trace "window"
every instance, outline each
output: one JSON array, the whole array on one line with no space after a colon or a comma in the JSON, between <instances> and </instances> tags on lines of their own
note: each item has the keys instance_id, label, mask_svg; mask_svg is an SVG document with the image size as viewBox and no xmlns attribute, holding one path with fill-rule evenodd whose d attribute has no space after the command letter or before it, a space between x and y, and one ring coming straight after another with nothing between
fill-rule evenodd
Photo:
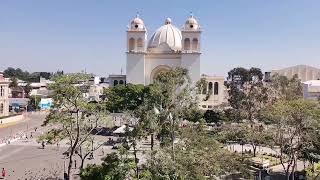
<instances>
[{"instance_id":1,"label":"window","mask_svg":"<svg viewBox=\"0 0 320 180\"><path fill-rule=\"evenodd\" d=\"M4 90L3 86L0 86L0 97L4 96Z\"/></svg>"},{"instance_id":2,"label":"window","mask_svg":"<svg viewBox=\"0 0 320 180\"><path fill-rule=\"evenodd\" d=\"M206 105L202 105L202 108L207 108L207 106Z\"/></svg>"},{"instance_id":3,"label":"window","mask_svg":"<svg viewBox=\"0 0 320 180\"><path fill-rule=\"evenodd\" d=\"M118 85L118 80L114 80L114 86Z\"/></svg>"},{"instance_id":4,"label":"window","mask_svg":"<svg viewBox=\"0 0 320 180\"><path fill-rule=\"evenodd\" d=\"M142 39L143 38L139 38L137 41L137 47L139 48L143 48L144 47L144 43Z\"/></svg>"},{"instance_id":5,"label":"window","mask_svg":"<svg viewBox=\"0 0 320 180\"><path fill-rule=\"evenodd\" d=\"M212 107L212 105L208 105L208 108L211 109Z\"/></svg>"},{"instance_id":6,"label":"window","mask_svg":"<svg viewBox=\"0 0 320 180\"><path fill-rule=\"evenodd\" d=\"M184 41L184 50L190 50L190 39L188 38L187 37Z\"/></svg>"},{"instance_id":7,"label":"window","mask_svg":"<svg viewBox=\"0 0 320 180\"><path fill-rule=\"evenodd\" d=\"M3 114L4 110L4 106L2 102L0 105L0 114Z\"/></svg>"},{"instance_id":8,"label":"window","mask_svg":"<svg viewBox=\"0 0 320 180\"><path fill-rule=\"evenodd\" d=\"M134 38L130 38L129 41L129 51L133 51L135 48L135 39Z\"/></svg>"},{"instance_id":9,"label":"window","mask_svg":"<svg viewBox=\"0 0 320 180\"><path fill-rule=\"evenodd\" d=\"M214 85L214 95L218 95L219 91L219 87L218 82L215 82Z\"/></svg>"},{"instance_id":10,"label":"window","mask_svg":"<svg viewBox=\"0 0 320 180\"><path fill-rule=\"evenodd\" d=\"M121 80L120 79L119 84L124 84L124 82L125 81Z\"/></svg>"},{"instance_id":11,"label":"window","mask_svg":"<svg viewBox=\"0 0 320 180\"><path fill-rule=\"evenodd\" d=\"M213 87L213 83L211 82L209 82L209 91L212 91Z\"/></svg>"},{"instance_id":12,"label":"window","mask_svg":"<svg viewBox=\"0 0 320 180\"><path fill-rule=\"evenodd\" d=\"M198 50L198 39L194 38L192 41L192 50L196 50L194 51Z\"/></svg>"}]
</instances>

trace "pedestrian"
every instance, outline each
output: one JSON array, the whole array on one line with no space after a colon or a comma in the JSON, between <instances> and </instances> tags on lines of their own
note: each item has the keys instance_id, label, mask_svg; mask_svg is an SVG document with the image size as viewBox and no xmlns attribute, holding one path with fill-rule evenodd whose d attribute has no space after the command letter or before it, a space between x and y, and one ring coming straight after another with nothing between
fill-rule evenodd
<instances>
[{"instance_id":1,"label":"pedestrian","mask_svg":"<svg viewBox=\"0 0 320 180\"><path fill-rule=\"evenodd\" d=\"M37 131L37 127L35 127L35 133Z\"/></svg>"},{"instance_id":2,"label":"pedestrian","mask_svg":"<svg viewBox=\"0 0 320 180\"><path fill-rule=\"evenodd\" d=\"M57 150L59 150L59 140L57 143Z\"/></svg>"},{"instance_id":3,"label":"pedestrian","mask_svg":"<svg viewBox=\"0 0 320 180\"><path fill-rule=\"evenodd\" d=\"M103 146L101 152L102 150L102 156L104 156L104 149Z\"/></svg>"},{"instance_id":4,"label":"pedestrian","mask_svg":"<svg viewBox=\"0 0 320 180\"><path fill-rule=\"evenodd\" d=\"M43 150L45 146L45 142L43 141L42 141L42 148Z\"/></svg>"},{"instance_id":5,"label":"pedestrian","mask_svg":"<svg viewBox=\"0 0 320 180\"><path fill-rule=\"evenodd\" d=\"M2 177L5 178L6 174L6 172L4 168L2 168Z\"/></svg>"},{"instance_id":6,"label":"pedestrian","mask_svg":"<svg viewBox=\"0 0 320 180\"><path fill-rule=\"evenodd\" d=\"M31 132L30 138L33 138L33 133Z\"/></svg>"}]
</instances>

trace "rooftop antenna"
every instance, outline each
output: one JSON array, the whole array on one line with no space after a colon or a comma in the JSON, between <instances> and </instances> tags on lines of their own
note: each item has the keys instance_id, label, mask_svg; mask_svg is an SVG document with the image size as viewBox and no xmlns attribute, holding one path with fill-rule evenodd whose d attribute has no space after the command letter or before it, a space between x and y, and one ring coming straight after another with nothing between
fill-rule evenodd
<instances>
[{"instance_id":1,"label":"rooftop antenna","mask_svg":"<svg viewBox=\"0 0 320 180\"><path fill-rule=\"evenodd\" d=\"M137 11L136 16L136 18L139 18L140 14L139 15L139 11Z\"/></svg>"},{"instance_id":2,"label":"rooftop antenna","mask_svg":"<svg viewBox=\"0 0 320 180\"><path fill-rule=\"evenodd\" d=\"M122 71L123 71L121 66L121 74L122 76Z\"/></svg>"}]
</instances>

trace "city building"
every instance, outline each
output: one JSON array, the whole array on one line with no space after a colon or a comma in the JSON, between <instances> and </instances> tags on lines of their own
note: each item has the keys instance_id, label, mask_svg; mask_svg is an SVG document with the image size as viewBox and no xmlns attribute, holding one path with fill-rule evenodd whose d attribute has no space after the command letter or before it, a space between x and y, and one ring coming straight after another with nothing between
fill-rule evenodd
<instances>
[{"instance_id":1,"label":"city building","mask_svg":"<svg viewBox=\"0 0 320 180\"><path fill-rule=\"evenodd\" d=\"M39 82L32 82L30 85L32 89L29 95L32 96L45 97L49 97L52 92L53 91L49 90L49 85L53 83L53 81L45 79L45 78L40 77L40 78Z\"/></svg>"},{"instance_id":2,"label":"city building","mask_svg":"<svg viewBox=\"0 0 320 180\"><path fill-rule=\"evenodd\" d=\"M134 84L140 84L147 85L152 84L155 78L160 72L164 72L170 69L178 67L184 68L188 70L191 81L194 84L202 78L206 79L208 83L207 90L213 91L209 98L204 94L199 94L200 102L199 107L206 110L228 102L227 101L226 89L224 85L224 77L220 76L210 76L206 75L200 76L201 36L201 28L196 18L192 15L188 18L181 29L181 30L174 26L172 21L170 18L166 18L164 25L157 29L148 40L147 35L147 29L142 19L138 15L132 20L127 32L127 44L126 75L109 75L108 80L110 88L119 84L125 84L129 83Z\"/></svg>"},{"instance_id":3,"label":"city building","mask_svg":"<svg viewBox=\"0 0 320 180\"><path fill-rule=\"evenodd\" d=\"M102 84L98 84L90 85L88 92L88 98L90 102L98 102L105 99L105 97L103 93L105 88L108 88L109 86L109 85L105 83L100 83Z\"/></svg>"},{"instance_id":4,"label":"city building","mask_svg":"<svg viewBox=\"0 0 320 180\"><path fill-rule=\"evenodd\" d=\"M199 96L200 100L200 104L199 105L201 109L207 110L215 108L217 106L228 102L227 97L227 90L224 84L225 78L222 76L213 76L203 75L200 77L205 79L207 83L207 87L203 89L203 91Z\"/></svg>"},{"instance_id":5,"label":"city building","mask_svg":"<svg viewBox=\"0 0 320 180\"><path fill-rule=\"evenodd\" d=\"M27 96L23 87L19 86L15 87L11 87L9 90L10 94L9 92L10 95L8 96L11 98L23 98L27 97Z\"/></svg>"},{"instance_id":6,"label":"city building","mask_svg":"<svg viewBox=\"0 0 320 180\"><path fill-rule=\"evenodd\" d=\"M127 51L126 74L126 81L127 83L148 85L152 83L154 79L159 73L175 67L180 67L188 69L190 78L193 83L197 82L200 78L200 57L201 53L200 48L201 40L200 42L201 29L197 20L191 15L187 20L181 30L176 27L171 19L167 18L162 26L155 31L147 43L147 29L142 19L138 15L132 20L127 32Z\"/></svg>"},{"instance_id":7,"label":"city building","mask_svg":"<svg viewBox=\"0 0 320 180\"><path fill-rule=\"evenodd\" d=\"M53 105L53 99L51 98L41 98L40 103L39 101L39 106L41 110L47 110L51 109L51 108Z\"/></svg>"},{"instance_id":8,"label":"city building","mask_svg":"<svg viewBox=\"0 0 320 180\"><path fill-rule=\"evenodd\" d=\"M303 95L304 99L311 100L319 100L320 98L320 80L309 80L311 81L307 81L303 83Z\"/></svg>"},{"instance_id":9,"label":"city building","mask_svg":"<svg viewBox=\"0 0 320 180\"><path fill-rule=\"evenodd\" d=\"M0 117L4 116L8 116L9 114L9 85L10 81L4 78L4 76L2 72L0 72Z\"/></svg>"},{"instance_id":10,"label":"city building","mask_svg":"<svg viewBox=\"0 0 320 180\"><path fill-rule=\"evenodd\" d=\"M285 76L289 78L293 77L295 74L299 76L297 77L303 82L311 80L319 80L320 78L320 69L313 67L305 65L298 65L296 66L288 67L283 69L277 70L273 70L271 71L271 75L276 74L277 72L277 74Z\"/></svg>"},{"instance_id":11,"label":"city building","mask_svg":"<svg viewBox=\"0 0 320 180\"><path fill-rule=\"evenodd\" d=\"M109 87L111 87L115 86L119 84L126 84L126 75L109 75L108 79L109 85Z\"/></svg>"}]
</instances>

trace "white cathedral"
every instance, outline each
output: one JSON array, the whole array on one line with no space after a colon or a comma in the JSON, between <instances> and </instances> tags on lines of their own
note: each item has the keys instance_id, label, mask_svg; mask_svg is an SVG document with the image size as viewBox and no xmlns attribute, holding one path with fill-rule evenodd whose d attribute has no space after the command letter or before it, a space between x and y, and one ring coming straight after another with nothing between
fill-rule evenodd
<instances>
[{"instance_id":1,"label":"white cathedral","mask_svg":"<svg viewBox=\"0 0 320 180\"><path fill-rule=\"evenodd\" d=\"M141 20L138 16L131 21L131 24L127 31L127 51L126 74L126 79L127 83L148 85L148 84L152 83L154 78L159 72L167 70L174 67L180 67L188 69L190 77L193 83L200 79L200 39L201 31L200 26L197 21L192 15L187 20L181 31L176 27L173 24L170 18L167 18L162 26L155 31L147 44L147 32L146 27L142 19Z\"/></svg>"},{"instance_id":2,"label":"white cathedral","mask_svg":"<svg viewBox=\"0 0 320 180\"><path fill-rule=\"evenodd\" d=\"M206 101L202 101L199 105L202 109L211 109L215 106L224 103L226 100L225 96L224 77L222 76L214 76L200 75L200 59L201 51L200 47L201 39L201 28L196 18L192 15L188 18L183 26L180 30L175 26L170 18L167 18L162 26L156 30L148 41L147 34L147 29L142 19L137 15L131 22L127 31L127 44L126 75L109 75L109 83L111 87L118 84L125 84L127 83L148 85L152 83L154 79L160 72L169 70L170 68L179 67L187 69L192 82L193 83L197 82L200 78L204 78L207 80L208 84L207 90L211 90L213 93L211 97ZM201 98L205 97L206 92L199 97Z\"/></svg>"}]
</instances>

